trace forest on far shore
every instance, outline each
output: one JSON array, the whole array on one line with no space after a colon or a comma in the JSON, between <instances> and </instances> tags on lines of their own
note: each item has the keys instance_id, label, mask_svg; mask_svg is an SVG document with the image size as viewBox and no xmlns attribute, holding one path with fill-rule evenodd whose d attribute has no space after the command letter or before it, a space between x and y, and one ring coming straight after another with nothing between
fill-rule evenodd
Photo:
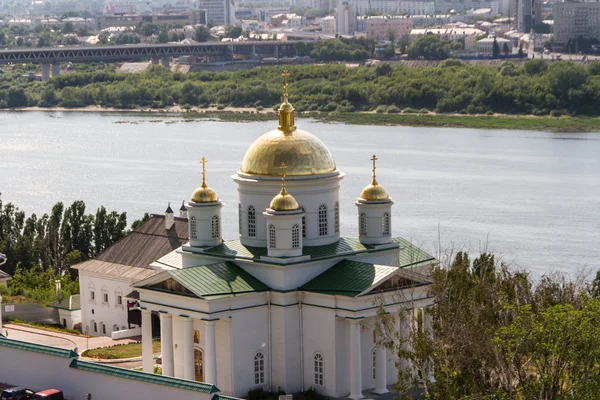
<instances>
[{"instance_id":1,"label":"forest on far shore","mask_svg":"<svg viewBox=\"0 0 600 400\"><path fill-rule=\"evenodd\" d=\"M433 111L439 113L484 114L550 115L595 116L600 115L600 62L594 62L586 66L567 61L547 62L537 59L527 61L521 65L508 61L498 66L479 66L467 65L457 59L446 59L436 67L412 67L383 63L373 66L348 67L338 64L315 64L290 67L290 100L299 112L310 111L349 113L359 111L376 111L382 113L397 113L403 110ZM166 70L158 65L138 74L119 73L109 69L65 74L51 79L47 82L27 82L20 79L22 68L0 74L0 108L41 107L63 107L76 108L90 106L112 107L121 109L148 108L159 109L175 105L185 108L214 106L221 109L226 106L255 108L259 110L275 107L281 102L282 88L281 67L263 67L233 72L201 72L184 74Z\"/></svg>"}]
</instances>

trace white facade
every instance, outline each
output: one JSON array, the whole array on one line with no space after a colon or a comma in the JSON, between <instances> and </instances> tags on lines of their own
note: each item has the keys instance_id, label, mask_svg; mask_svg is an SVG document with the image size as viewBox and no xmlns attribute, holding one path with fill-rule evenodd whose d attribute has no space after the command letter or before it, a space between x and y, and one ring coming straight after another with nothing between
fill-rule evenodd
<instances>
[{"instance_id":1,"label":"white facade","mask_svg":"<svg viewBox=\"0 0 600 400\"><path fill-rule=\"evenodd\" d=\"M331 34L336 33L336 20L334 16L327 16L321 19L322 33L329 33Z\"/></svg>"},{"instance_id":2,"label":"white facade","mask_svg":"<svg viewBox=\"0 0 600 400\"><path fill-rule=\"evenodd\" d=\"M344 3L339 4L336 13L336 32L341 35L353 35L355 30L356 20L356 10L353 4L346 2L342 2Z\"/></svg>"},{"instance_id":3,"label":"white facade","mask_svg":"<svg viewBox=\"0 0 600 400\"><path fill-rule=\"evenodd\" d=\"M418 272L409 272L400 265L403 253L417 248L400 238L393 239L391 216L392 201L383 187L376 182L373 163L373 180L357 199L358 213L366 215L368 230L356 238L342 238L340 230L340 206L351 207L353 201L340 199L339 190L344 174L336 168L331 154L322 142L307 132L295 129L293 108L287 101L287 83L279 113L279 127L257 139L245 154L240 170L231 177L238 188L239 240L211 243L193 241L211 226L190 223L190 242L157 261L165 270L135 284L142 313L143 368L150 372L153 367L151 317L160 314L163 375L215 384L225 394L243 397L253 388L280 388L291 394L314 387L322 396L362 398L362 391L371 389L383 394L396 380L396 359L383 348L376 348L371 326L378 309L373 302L381 295L384 309L391 313L399 311L398 296L416 308L428 307L427 277ZM194 215L194 204L207 210L219 204L215 199L219 188L209 189L203 180L203 191L197 190L188 206L190 220ZM426 271L436 260L418 249L420 256L409 264L421 272ZM398 286L407 281L415 284Z\"/></svg>"},{"instance_id":4,"label":"white facade","mask_svg":"<svg viewBox=\"0 0 600 400\"><path fill-rule=\"evenodd\" d=\"M594 2L557 2L553 4L554 24L554 43L558 46L565 46L569 40L574 39L580 36L587 39L600 39L600 3Z\"/></svg>"},{"instance_id":5,"label":"white facade","mask_svg":"<svg viewBox=\"0 0 600 400\"><path fill-rule=\"evenodd\" d=\"M498 45L500 53L502 53L505 44L510 49L512 49L512 45L510 40L502 38L484 38L477 42L477 53L492 55L493 53L493 44L495 39Z\"/></svg>"}]
</instances>

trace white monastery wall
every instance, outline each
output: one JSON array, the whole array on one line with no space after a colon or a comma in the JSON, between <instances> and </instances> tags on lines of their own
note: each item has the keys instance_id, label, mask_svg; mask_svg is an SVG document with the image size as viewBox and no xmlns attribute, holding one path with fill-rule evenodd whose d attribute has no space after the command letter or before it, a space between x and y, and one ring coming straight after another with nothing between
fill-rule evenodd
<instances>
[{"instance_id":1,"label":"white monastery wall","mask_svg":"<svg viewBox=\"0 0 600 400\"><path fill-rule=\"evenodd\" d=\"M80 271L80 295L82 326L83 331L89 326L89 334L92 336L110 336L113 331L119 330L128 328L127 305L127 301L122 297L131 292L131 282L124 280L113 279L87 273L84 271ZM117 305L117 296L121 296L122 304ZM108 295L107 303L104 300L104 294ZM93 322L96 322L97 329L95 332ZM106 328L106 333L103 332L102 323ZM91 298L91 291L94 291L94 299Z\"/></svg>"},{"instance_id":2,"label":"white monastery wall","mask_svg":"<svg viewBox=\"0 0 600 400\"><path fill-rule=\"evenodd\" d=\"M58 309L59 318L61 324L64 324L67 328L74 329L75 325L82 322L82 310L73 311ZM84 327L81 329L85 329L85 325Z\"/></svg>"},{"instance_id":3,"label":"white monastery wall","mask_svg":"<svg viewBox=\"0 0 600 400\"><path fill-rule=\"evenodd\" d=\"M0 360L10 360L10 362L0 361L0 381L15 385L24 386L36 390L55 388L63 391L67 400L74 400L85 399L89 392L95 400L109 400L126 398L130 400L169 399L182 399L193 398L197 400L210 400L212 395L182 389L108 375L75 369L68 367L73 359L24 350L5 347L0 347ZM113 367L117 372L120 368Z\"/></svg>"}]
</instances>

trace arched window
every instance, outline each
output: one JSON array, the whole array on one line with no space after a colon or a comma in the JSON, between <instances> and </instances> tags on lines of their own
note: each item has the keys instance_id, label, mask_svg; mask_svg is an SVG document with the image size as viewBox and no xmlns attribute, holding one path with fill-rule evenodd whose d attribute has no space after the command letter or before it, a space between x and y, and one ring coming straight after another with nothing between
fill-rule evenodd
<instances>
[{"instance_id":1,"label":"arched window","mask_svg":"<svg viewBox=\"0 0 600 400\"><path fill-rule=\"evenodd\" d=\"M316 385L323 386L324 384L324 372L323 368L324 366L324 362L322 354L318 353L314 355L314 384Z\"/></svg>"},{"instance_id":2,"label":"arched window","mask_svg":"<svg viewBox=\"0 0 600 400\"><path fill-rule=\"evenodd\" d=\"M240 202L238 205L238 222L239 228L238 226L239 232L239 234L242 235L242 227L243 223L242 212L242 206Z\"/></svg>"},{"instance_id":3,"label":"arched window","mask_svg":"<svg viewBox=\"0 0 600 400\"><path fill-rule=\"evenodd\" d=\"M93 320L91 320L90 323L91 328L94 333L97 333L98 331L97 323Z\"/></svg>"},{"instance_id":4,"label":"arched window","mask_svg":"<svg viewBox=\"0 0 600 400\"><path fill-rule=\"evenodd\" d=\"M276 231L274 225L270 224L268 229L269 231L269 248L276 248Z\"/></svg>"},{"instance_id":5,"label":"arched window","mask_svg":"<svg viewBox=\"0 0 600 400\"><path fill-rule=\"evenodd\" d=\"M255 209L253 206L249 206L248 211L248 236L251 237L255 237L256 235L256 214Z\"/></svg>"},{"instance_id":6,"label":"arched window","mask_svg":"<svg viewBox=\"0 0 600 400\"><path fill-rule=\"evenodd\" d=\"M113 329L112 331L114 332L119 330L119 326L115 324L113 325Z\"/></svg>"},{"instance_id":7,"label":"arched window","mask_svg":"<svg viewBox=\"0 0 600 400\"><path fill-rule=\"evenodd\" d=\"M359 235L364 236L368 235L367 234L367 218L365 213L361 213L359 219Z\"/></svg>"},{"instance_id":8,"label":"arched window","mask_svg":"<svg viewBox=\"0 0 600 400\"><path fill-rule=\"evenodd\" d=\"M91 302L94 302L95 300L95 287L93 283L90 283L88 286L89 294L90 292L90 297L89 297Z\"/></svg>"},{"instance_id":9,"label":"arched window","mask_svg":"<svg viewBox=\"0 0 600 400\"><path fill-rule=\"evenodd\" d=\"M190 234L190 238L196 239L197 237L197 233L196 220L195 216L191 216L189 219L189 226Z\"/></svg>"},{"instance_id":10,"label":"arched window","mask_svg":"<svg viewBox=\"0 0 600 400\"><path fill-rule=\"evenodd\" d=\"M255 385L265 384L265 355L261 352L257 352L254 358L254 369Z\"/></svg>"},{"instance_id":11,"label":"arched window","mask_svg":"<svg viewBox=\"0 0 600 400\"><path fill-rule=\"evenodd\" d=\"M212 219L212 238L214 239L218 239L220 236L219 221L219 217L217 216L213 216Z\"/></svg>"},{"instance_id":12,"label":"arched window","mask_svg":"<svg viewBox=\"0 0 600 400\"><path fill-rule=\"evenodd\" d=\"M101 326L103 336L104 335L106 335L106 326L102 321L100 324Z\"/></svg>"},{"instance_id":13,"label":"arched window","mask_svg":"<svg viewBox=\"0 0 600 400\"><path fill-rule=\"evenodd\" d=\"M300 247L299 232L299 228L298 224L294 224L292 228L292 248L298 248Z\"/></svg>"},{"instance_id":14,"label":"arched window","mask_svg":"<svg viewBox=\"0 0 600 400\"><path fill-rule=\"evenodd\" d=\"M328 234L327 217L327 206L323 204L319 208L318 218L319 226L319 236L325 236Z\"/></svg>"},{"instance_id":15,"label":"arched window","mask_svg":"<svg viewBox=\"0 0 600 400\"><path fill-rule=\"evenodd\" d=\"M101 289L102 297L102 304L108 306L109 304L109 291L107 286L105 285L103 285Z\"/></svg>"},{"instance_id":16,"label":"arched window","mask_svg":"<svg viewBox=\"0 0 600 400\"><path fill-rule=\"evenodd\" d=\"M383 235L390 235L390 216L387 212L383 214L382 225L382 231Z\"/></svg>"},{"instance_id":17,"label":"arched window","mask_svg":"<svg viewBox=\"0 0 600 400\"><path fill-rule=\"evenodd\" d=\"M376 349L375 347L372 351L372 380L375 380L376 378Z\"/></svg>"},{"instance_id":18,"label":"arched window","mask_svg":"<svg viewBox=\"0 0 600 400\"><path fill-rule=\"evenodd\" d=\"M339 233L340 227L340 215L339 202L336 202L335 207L335 233Z\"/></svg>"}]
</instances>

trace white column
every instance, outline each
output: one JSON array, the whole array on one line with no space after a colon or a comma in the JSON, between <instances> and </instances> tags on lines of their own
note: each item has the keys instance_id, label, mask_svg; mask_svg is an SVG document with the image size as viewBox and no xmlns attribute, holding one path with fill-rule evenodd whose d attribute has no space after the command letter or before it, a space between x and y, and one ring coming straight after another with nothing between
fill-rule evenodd
<instances>
[{"instance_id":1,"label":"white column","mask_svg":"<svg viewBox=\"0 0 600 400\"><path fill-rule=\"evenodd\" d=\"M161 321L161 341L162 363L162 375L173 377L174 375L174 362L173 339L173 334L172 315L167 313L160 313Z\"/></svg>"},{"instance_id":2,"label":"white column","mask_svg":"<svg viewBox=\"0 0 600 400\"><path fill-rule=\"evenodd\" d=\"M205 347L204 356L205 370L204 379L206 383L217 384L216 354L216 342L215 329L216 321L205 321Z\"/></svg>"},{"instance_id":3,"label":"white column","mask_svg":"<svg viewBox=\"0 0 600 400\"><path fill-rule=\"evenodd\" d=\"M382 346L377 346L375 352L376 352L375 356L376 360L375 371L375 388L372 393L379 394L383 394L388 393L387 386L387 355L386 348Z\"/></svg>"},{"instance_id":4,"label":"white column","mask_svg":"<svg viewBox=\"0 0 600 400\"><path fill-rule=\"evenodd\" d=\"M360 334L360 320L349 320L350 338L350 383L351 391L349 398L354 400L363 398L362 391L361 347Z\"/></svg>"},{"instance_id":5,"label":"white column","mask_svg":"<svg viewBox=\"0 0 600 400\"><path fill-rule=\"evenodd\" d=\"M188 317L184 317L183 324L183 375L184 379L191 380L195 380L194 350L194 341L193 319Z\"/></svg>"},{"instance_id":6,"label":"white column","mask_svg":"<svg viewBox=\"0 0 600 400\"><path fill-rule=\"evenodd\" d=\"M154 367L153 347L152 342L152 325L151 310L141 310L142 316L142 344L143 370L144 372L153 373Z\"/></svg>"}]
</instances>

